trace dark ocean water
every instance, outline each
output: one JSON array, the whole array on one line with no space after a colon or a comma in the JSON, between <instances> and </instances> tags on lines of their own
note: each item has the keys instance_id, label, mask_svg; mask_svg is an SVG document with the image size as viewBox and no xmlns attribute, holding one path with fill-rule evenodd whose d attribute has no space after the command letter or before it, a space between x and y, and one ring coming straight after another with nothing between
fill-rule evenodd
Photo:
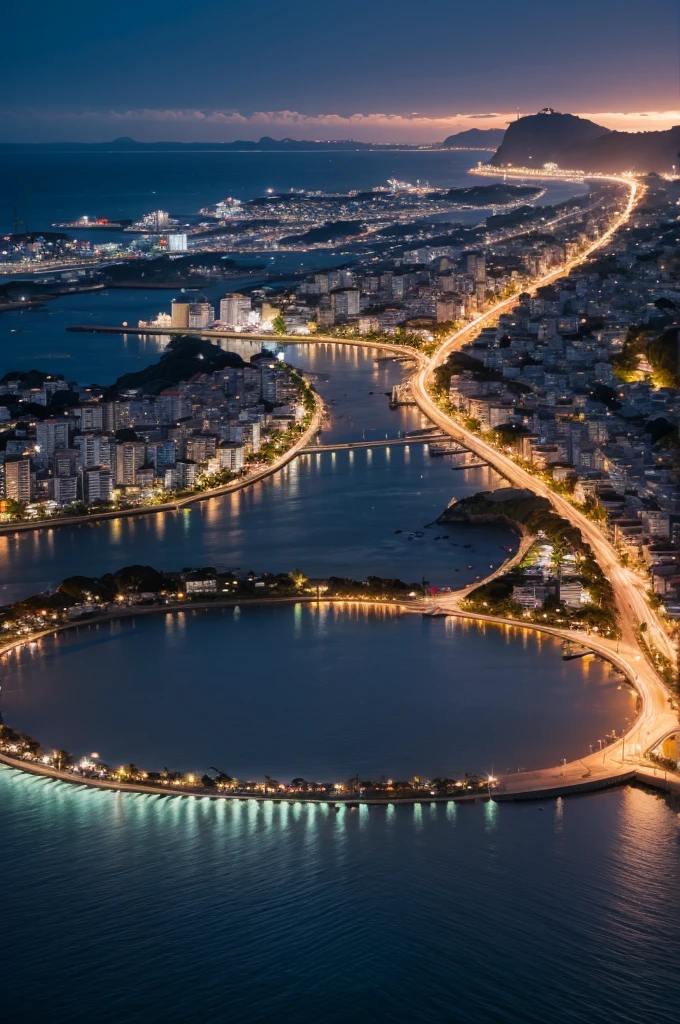
<instances>
[{"instance_id":1,"label":"dark ocean water","mask_svg":"<svg viewBox=\"0 0 680 1024\"><path fill-rule=\"evenodd\" d=\"M540 804L410 807L332 812L323 807L159 798L86 791L0 769L0 835L5 933L2 960L2 1010L7 1019L62 1024L213 1024L453 1021L463 1024L676 1024L680 999L680 855L677 808L637 789ZM199 618L169 636L161 619L124 629L118 637L84 631L2 671L3 705L46 738L87 745L94 730L108 753L171 751L178 759L204 756L204 739L228 761L296 770L302 757L331 771L351 761L379 768L443 760L451 767L504 770L500 757L525 763L575 754L627 715L630 698L604 678L600 666L564 666L551 644L470 630L448 634L442 622L311 619L310 613L260 616L251 608L239 620ZM436 542L437 530L407 541L455 497L500 484L489 470L458 473L414 447L311 456L242 494L205 504L191 514L0 538L2 600L42 589L72 572L99 573L138 560L169 568L205 563L363 575L371 571L460 584L498 563L513 540L505 531L470 529ZM10 230L14 211L35 230L78 215L136 216L156 206L187 214L230 193L246 198L266 189L369 187L392 176L461 185L471 154L360 154L14 155L0 165L0 222ZM113 292L59 300L42 313L0 317L0 371L37 366L80 380L107 381L158 356L158 343L64 333L69 322L138 320L163 308L168 293ZM402 371L363 353L321 348L295 350L289 358L314 374L333 414L324 434L335 439L389 436L424 425L414 409L390 413L384 395Z\"/></svg>"},{"instance_id":2,"label":"dark ocean water","mask_svg":"<svg viewBox=\"0 0 680 1024\"><path fill-rule=\"evenodd\" d=\"M368 188L385 183L391 176L406 181L425 180L435 187L464 186L480 182L466 175L468 168L491 155L485 152L435 152L417 151L324 153L320 152L257 153L188 152L184 153L55 152L46 154L27 150L1 154L0 163L0 230L12 230L14 214L32 230L48 230L53 222L68 221L81 217L136 218L153 209L164 209L173 214L188 215L229 195L244 200L263 194L270 188L277 192L299 189L338 191ZM545 201L557 201L579 190L578 186L559 183L551 184ZM100 231L90 237L116 237Z\"/></svg>"},{"instance_id":3,"label":"dark ocean water","mask_svg":"<svg viewBox=\"0 0 680 1024\"><path fill-rule=\"evenodd\" d=\"M658 797L630 789L568 800L524 805L439 805L332 812L324 807L160 798L84 791L2 770L0 850L4 890L3 1011L7 1018L68 1024L188 1024L195 1021L210 1024L344 1024L348 1021L484 1024L676 1024L680 997L680 852L677 815Z\"/></svg>"}]
</instances>

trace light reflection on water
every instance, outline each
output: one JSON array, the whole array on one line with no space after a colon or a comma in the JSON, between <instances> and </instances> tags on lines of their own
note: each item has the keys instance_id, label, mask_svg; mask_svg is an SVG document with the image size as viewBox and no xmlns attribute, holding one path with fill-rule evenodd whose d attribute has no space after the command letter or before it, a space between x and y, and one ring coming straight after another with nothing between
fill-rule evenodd
<instances>
[{"instance_id":1,"label":"light reflection on water","mask_svg":"<svg viewBox=\"0 0 680 1024\"><path fill-rule=\"evenodd\" d=\"M55 585L68 574L101 574L134 562L172 569L188 565L218 565L263 571L287 571L298 566L313 576L339 575L363 578L367 575L399 576L409 582L425 577L435 584L460 586L487 572L490 564L498 565L516 540L507 530L488 526L423 530L442 512L452 498L500 485L500 479L488 468L453 474L447 458L430 458L423 445L318 453L295 461L276 474L241 491L194 506L190 514L168 513L135 519L109 520L78 527L0 536L0 593L5 602ZM385 393L403 372L392 360L375 364L371 353L336 345L330 346L297 346L292 356L303 367L327 374L329 383L319 382L332 416L323 433L322 442L393 436L427 424L413 407L390 411ZM450 542L433 540L441 532L450 535ZM419 530L426 535L408 539Z\"/></svg>"},{"instance_id":2,"label":"light reflection on water","mask_svg":"<svg viewBox=\"0 0 680 1024\"><path fill-rule=\"evenodd\" d=\"M275 1017L307 1024L369 1018L378 1006L382 1018L400 1023L448 1021L452 1004L462 1024L501 1020L510 1024L644 1022L674 1023L678 991L680 860L677 817L660 798L633 789L540 804L415 805L336 810L311 804L156 797L93 791L28 777L0 768L1 844L4 883L19 907L4 954L6 1010L31 1021L50 1014L74 1024L213 1019L212 1007L229 1005L229 1020L238 1024ZM220 957L219 970L197 970L192 948ZM41 906L40 928L34 927L33 907ZM278 963L275 984L265 964ZM308 982L320 972L324 982L318 988ZM452 971L464 951L466 967ZM391 981L375 989L376 974ZM40 836L50 836L46 858Z\"/></svg>"},{"instance_id":3,"label":"light reflection on water","mask_svg":"<svg viewBox=\"0 0 680 1024\"><path fill-rule=\"evenodd\" d=\"M132 761L151 770L165 766L201 773L211 764L239 778L260 778L266 773L286 781L298 775L318 781L344 781L356 773L368 778L482 774L524 767L544 767L585 754L600 736L621 727L632 713L634 697L603 662L563 662L558 640L518 628L500 628L468 620L432 619L401 613L396 605L318 604L242 605L215 611L187 610L74 629L7 655L3 660L3 708L8 722L39 738L46 746L64 747L78 756L96 749L112 765Z\"/></svg>"}]
</instances>

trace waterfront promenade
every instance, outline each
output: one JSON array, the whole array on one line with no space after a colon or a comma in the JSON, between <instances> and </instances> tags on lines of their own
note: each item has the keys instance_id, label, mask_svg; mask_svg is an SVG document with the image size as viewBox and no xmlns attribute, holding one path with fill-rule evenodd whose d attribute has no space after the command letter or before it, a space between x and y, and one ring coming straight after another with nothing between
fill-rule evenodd
<instances>
[{"instance_id":1,"label":"waterfront promenade","mask_svg":"<svg viewBox=\"0 0 680 1024\"><path fill-rule=\"evenodd\" d=\"M252 485L279 471L302 453L309 450L313 439L322 427L324 406L320 397L315 391L310 391L314 398L315 408L309 425L297 441L270 464L233 481L217 487L203 490L175 500L146 505L134 506L129 508L95 512L74 516L55 516L32 520L0 524L0 535L80 525L110 519L116 519L170 512L177 512L196 503L236 492Z\"/></svg>"}]
</instances>

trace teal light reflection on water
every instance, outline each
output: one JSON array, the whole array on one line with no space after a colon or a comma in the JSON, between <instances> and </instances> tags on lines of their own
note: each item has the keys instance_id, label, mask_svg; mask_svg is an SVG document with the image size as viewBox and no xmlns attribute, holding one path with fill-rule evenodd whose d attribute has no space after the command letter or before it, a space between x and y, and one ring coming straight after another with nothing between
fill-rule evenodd
<instances>
[{"instance_id":1,"label":"teal light reflection on water","mask_svg":"<svg viewBox=\"0 0 680 1024\"><path fill-rule=\"evenodd\" d=\"M680 849L677 817L658 797L628 789L564 802L559 843L555 844L555 803L365 807L356 812L307 804L149 796L92 791L0 769L0 792L3 820L0 842L4 881L20 908L4 951L4 1005L13 1012L21 997L24 1020L48 1014L73 1023L210 1019L212 1006L228 1004L230 1020L240 1024L276 1016L305 1023L362 1019L377 1002L388 1020L440 1022L455 998L457 1019L467 1024L500 1016L511 1024L550 1022L673 1021L680 939L675 923L680 912ZM219 970L196 971L193 950L218 958ZM389 973L391 985L374 990L376 974ZM276 984L269 984L268 963L277 963ZM636 970L629 971L629 949L635 948ZM450 969L465 952L465 971ZM658 935L664 935L664 957L658 957ZM39 967L42 985L28 984ZM49 856L36 836L49 837ZM307 980L320 972L319 990ZM42 926L32 925L39 908Z\"/></svg>"},{"instance_id":2,"label":"teal light reflection on water","mask_svg":"<svg viewBox=\"0 0 680 1024\"><path fill-rule=\"evenodd\" d=\"M472 622L400 613L397 606L333 605L322 600L319 604L254 605L143 616L78 629L42 640L38 648L24 648L3 659L3 711L6 721L36 737L47 747L66 748L77 758L95 749L108 765L134 763L148 770L173 769L202 775L212 765L241 780L271 777L287 783L295 776L322 783L343 782L358 774L360 779L463 777L467 771L484 774L489 765L540 767L554 763L555 748L568 757L580 757L594 737L620 727L632 710L631 695L603 663L563 662L558 642L519 628L502 629Z\"/></svg>"}]
</instances>

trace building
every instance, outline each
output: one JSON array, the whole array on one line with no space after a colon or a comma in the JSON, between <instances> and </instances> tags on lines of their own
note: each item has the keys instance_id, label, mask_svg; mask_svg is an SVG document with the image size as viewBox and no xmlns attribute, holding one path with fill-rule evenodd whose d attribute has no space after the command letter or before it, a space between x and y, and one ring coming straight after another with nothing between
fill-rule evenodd
<instances>
[{"instance_id":1,"label":"building","mask_svg":"<svg viewBox=\"0 0 680 1024\"><path fill-rule=\"evenodd\" d=\"M183 461L178 461L175 466L167 469L165 473L164 485L166 489L171 491L189 489L195 486L196 481L198 474L198 468L195 463Z\"/></svg>"},{"instance_id":2,"label":"building","mask_svg":"<svg viewBox=\"0 0 680 1024\"><path fill-rule=\"evenodd\" d=\"M172 233L167 235L167 250L173 252L184 252L188 250L188 241L186 233Z\"/></svg>"},{"instance_id":3,"label":"building","mask_svg":"<svg viewBox=\"0 0 680 1024\"><path fill-rule=\"evenodd\" d=\"M74 446L78 453L79 469L85 469L99 467L111 468L112 458L111 450L113 446L110 441L108 436L103 434L84 434L74 437Z\"/></svg>"},{"instance_id":4,"label":"building","mask_svg":"<svg viewBox=\"0 0 680 1024\"><path fill-rule=\"evenodd\" d=\"M184 584L186 594L216 593L217 589L217 580L215 575L209 571L198 571L186 574Z\"/></svg>"},{"instance_id":5,"label":"building","mask_svg":"<svg viewBox=\"0 0 680 1024\"><path fill-rule=\"evenodd\" d=\"M137 470L144 466L146 455L146 447L144 442L120 442L116 447L115 481L117 486L134 486L137 482Z\"/></svg>"},{"instance_id":6,"label":"building","mask_svg":"<svg viewBox=\"0 0 680 1024\"><path fill-rule=\"evenodd\" d=\"M159 396L156 403L159 414L160 423L166 425L174 423L184 418L191 416L192 412L192 402L181 390L165 389Z\"/></svg>"},{"instance_id":7,"label":"building","mask_svg":"<svg viewBox=\"0 0 680 1024\"><path fill-rule=\"evenodd\" d=\"M53 486L54 499L58 505L64 506L72 504L78 500L79 494L79 478L75 475L71 476L59 476L54 478L52 482Z\"/></svg>"},{"instance_id":8,"label":"building","mask_svg":"<svg viewBox=\"0 0 680 1024\"><path fill-rule=\"evenodd\" d=\"M220 446L216 451L215 456L218 461L220 471L227 470L234 473L238 473L242 471L244 467L245 453L245 446L242 444L229 444Z\"/></svg>"},{"instance_id":9,"label":"building","mask_svg":"<svg viewBox=\"0 0 680 1024\"><path fill-rule=\"evenodd\" d=\"M559 601L570 608L578 608L587 601L587 593L579 579L561 579L559 585Z\"/></svg>"},{"instance_id":10,"label":"building","mask_svg":"<svg viewBox=\"0 0 680 1024\"><path fill-rule=\"evenodd\" d=\"M103 415L103 407L99 403L94 402L85 404L75 410L76 422L81 433L94 432L100 432L104 430Z\"/></svg>"},{"instance_id":11,"label":"building","mask_svg":"<svg viewBox=\"0 0 680 1024\"><path fill-rule=\"evenodd\" d=\"M201 435L193 435L186 440L185 451L187 460L199 464L203 464L207 462L215 455L217 439L214 435L203 434Z\"/></svg>"},{"instance_id":12,"label":"building","mask_svg":"<svg viewBox=\"0 0 680 1024\"><path fill-rule=\"evenodd\" d=\"M171 219L168 212L159 210L143 215L142 223L147 231L154 233L161 233L172 225L178 223Z\"/></svg>"},{"instance_id":13,"label":"building","mask_svg":"<svg viewBox=\"0 0 680 1024\"><path fill-rule=\"evenodd\" d=\"M22 457L8 456L5 460L5 498L27 504L31 502L33 495L34 478L31 469L31 461L29 457Z\"/></svg>"},{"instance_id":14,"label":"building","mask_svg":"<svg viewBox=\"0 0 680 1024\"><path fill-rule=\"evenodd\" d=\"M512 600L526 610L535 610L542 608L548 595L548 587L541 585L513 585Z\"/></svg>"},{"instance_id":15,"label":"building","mask_svg":"<svg viewBox=\"0 0 680 1024\"><path fill-rule=\"evenodd\" d=\"M181 295L172 300L171 305L171 323L173 328L187 328L189 325L189 316L190 298L185 295Z\"/></svg>"},{"instance_id":16,"label":"building","mask_svg":"<svg viewBox=\"0 0 680 1024\"><path fill-rule=\"evenodd\" d=\"M214 320L214 310L212 306L205 297L198 297L196 300L190 303L188 311L188 327L191 329L202 329L208 327Z\"/></svg>"},{"instance_id":17,"label":"building","mask_svg":"<svg viewBox=\"0 0 680 1024\"><path fill-rule=\"evenodd\" d=\"M331 298L332 308L336 317L344 318L358 315L360 311L360 291L357 289L346 289L331 293Z\"/></svg>"},{"instance_id":18,"label":"building","mask_svg":"<svg viewBox=\"0 0 680 1024\"><path fill-rule=\"evenodd\" d=\"M646 535L654 539L666 539L670 538L671 529L670 524L670 514L659 511L646 511L642 513L642 521Z\"/></svg>"},{"instance_id":19,"label":"building","mask_svg":"<svg viewBox=\"0 0 680 1024\"><path fill-rule=\"evenodd\" d=\"M50 460L57 449L64 449L69 447L69 421L61 419L49 418L37 423L36 430L36 443L41 455Z\"/></svg>"},{"instance_id":20,"label":"building","mask_svg":"<svg viewBox=\"0 0 680 1024\"><path fill-rule=\"evenodd\" d=\"M261 428L259 423L240 423L236 424L230 424L228 440L243 444L246 454L257 453L259 450L261 442Z\"/></svg>"},{"instance_id":21,"label":"building","mask_svg":"<svg viewBox=\"0 0 680 1024\"><path fill-rule=\"evenodd\" d=\"M222 298L220 302L220 321L227 326L243 326L247 324L252 305L251 298L238 293L233 293Z\"/></svg>"},{"instance_id":22,"label":"building","mask_svg":"<svg viewBox=\"0 0 680 1024\"><path fill-rule=\"evenodd\" d=\"M84 470L83 477L83 499L89 506L98 502L107 502L111 500L113 487L112 475L109 469L95 468Z\"/></svg>"},{"instance_id":23,"label":"building","mask_svg":"<svg viewBox=\"0 0 680 1024\"><path fill-rule=\"evenodd\" d=\"M154 468L156 474L163 475L168 467L175 464L177 457L177 446L175 440L163 440L146 444L146 456L145 463Z\"/></svg>"},{"instance_id":24,"label":"building","mask_svg":"<svg viewBox=\"0 0 680 1024\"><path fill-rule=\"evenodd\" d=\"M65 477L76 476L79 468L79 452L77 448L60 450L55 452L53 460L53 468L55 477Z\"/></svg>"},{"instance_id":25,"label":"building","mask_svg":"<svg viewBox=\"0 0 680 1024\"><path fill-rule=\"evenodd\" d=\"M486 272L485 255L478 253L467 253L465 257L465 268L466 274L473 278L474 284L484 284L486 280Z\"/></svg>"},{"instance_id":26,"label":"building","mask_svg":"<svg viewBox=\"0 0 680 1024\"><path fill-rule=\"evenodd\" d=\"M465 313L465 308L464 303L459 299L447 298L437 300L436 307L436 317L438 322L449 322L458 320L464 317Z\"/></svg>"}]
</instances>

